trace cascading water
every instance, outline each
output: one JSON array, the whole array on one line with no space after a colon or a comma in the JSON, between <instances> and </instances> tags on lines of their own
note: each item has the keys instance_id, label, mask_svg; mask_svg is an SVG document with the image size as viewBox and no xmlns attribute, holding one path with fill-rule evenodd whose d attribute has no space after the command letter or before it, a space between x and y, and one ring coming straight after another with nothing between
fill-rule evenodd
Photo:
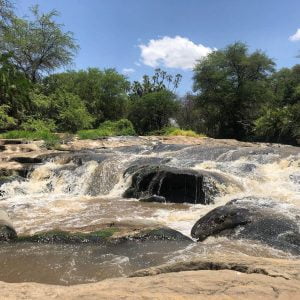
<instances>
[{"instance_id":1,"label":"cascading water","mask_svg":"<svg viewBox=\"0 0 300 300\"><path fill-rule=\"evenodd\" d=\"M269 199L278 203L278 209L282 209L287 214L293 214L295 209L300 209L300 158L299 149L287 146L265 146L255 145L251 147L170 145L156 143L144 145L82 151L76 153L58 154L50 158L44 157L42 164L36 165L25 180L16 179L1 185L0 209L5 210L10 216L19 235L57 229L71 231L78 228L116 221L137 222L146 220L168 226L189 236L192 227L199 218L215 208L235 198L254 197ZM182 248L166 243L158 245L150 244L139 245L129 244L124 248L88 246L44 245L41 256L37 259L35 255L41 249L36 245L27 245L22 248L11 245L1 247L0 256L5 262L5 266L0 273L0 280L15 261L22 271L18 278L8 277L7 281L38 280L38 276L30 276L25 269L32 263L39 274L46 261L52 262L48 279L40 279L45 282L65 284L94 281L109 277L126 275L135 270L145 267L178 259L188 259L216 251L241 252L245 254L268 256L290 256L291 254L269 247L258 242L246 243L241 240L231 240L226 237L209 238L202 243L194 243ZM144 202L139 200L146 197L153 197L154 202ZM164 199L163 203L156 203L155 199ZM123 197L128 189L127 198ZM100 276L98 270L104 270Z\"/></svg>"}]
</instances>

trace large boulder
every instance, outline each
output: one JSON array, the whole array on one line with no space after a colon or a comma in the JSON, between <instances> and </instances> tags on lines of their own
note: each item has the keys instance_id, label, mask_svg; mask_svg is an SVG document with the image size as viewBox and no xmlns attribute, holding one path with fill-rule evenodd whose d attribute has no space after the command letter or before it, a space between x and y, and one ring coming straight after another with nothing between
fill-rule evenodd
<instances>
[{"instance_id":1,"label":"large boulder","mask_svg":"<svg viewBox=\"0 0 300 300\"><path fill-rule=\"evenodd\" d=\"M192 237L202 241L211 236L226 236L231 238L255 240L275 248L295 254L300 254L300 243L299 220L300 212L293 208L275 202L270 199L260 199L247 197L243 199L235 199L223 206L217 207L204 216L199 219L193 227L191 233Z\"/></svg>"},{"instance_id":2,"label":"large boulder","mask_svg":"<svg viewBox=\"0 0 300 300\"><path fill-rule=\"evenodd\" d=\"M220 174L204 171L198 172L193 170L173 168L175 167L156 165L149 165L147 166L134 166L128 169L124 174L132 174L132 181L131 185L124 194L124 198L133 198L142 199L147 202L151 201L156 202L188 203L199 204L208 204L213 203L215 197L220 194L222 185L224 186L230 183L227 179Z\"/></svg>"},{"instance_id":3,"label":"large boulder","mask_svg":"<svg viewBox=\"0 0 300 300\"><path fill-rule=\"evenodd\" d=\"M17 238L17 234L13 226L11 221L5 211L0 210L0 242L3 241L9 241Z\"/></svg>"}]
</instances>

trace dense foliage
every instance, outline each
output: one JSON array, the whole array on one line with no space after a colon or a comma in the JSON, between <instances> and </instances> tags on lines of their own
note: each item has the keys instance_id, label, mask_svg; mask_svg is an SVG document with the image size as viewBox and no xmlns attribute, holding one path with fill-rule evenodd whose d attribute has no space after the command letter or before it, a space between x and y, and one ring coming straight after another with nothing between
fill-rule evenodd
<instances>
[{"instance_id":1,"label":"dense foliage","mask_svg":"<svg viewBox=\"0 0 300 300\"><path fill-rule=\"evenodd\" d=\"M31 10L32 14L31 18L19 18L14 13L14 8L9 0L0 0L0 131L3 137L43 138L51 143L57 139L56 132L65 132L78 133L80 138L96 138L115 135L156 134L196 136L200 133L217 138L230 138L295 144L300 143L300 65L276 71L274 61L261 51L250 53L247 45L239 42L230 45L223 49L214 51L197 63L194 69L194 93L188 93L180 99L175 93L181 81L181 74L173 76L157 68L152 76L145 75L141 81L130 82L127 77L112 68L108 69L89 68L85 70L69 71L54 73L52 72L71 63L78 48L71 32L65 32L63 26L56 22L57 12L41 13L36 5ZM182 129L171 127L178 124Z\"/></svg>"},{"instance_id":2,"label":"dense foliage","mask_svg":"<svg viewBox=\"0 0 300 300\"><path fill-rule=\"evenodd\" d=\"M297 65L291 69L284 69L276 72L274 68L275 64L270 58L260 51L249 53L247 45L240 43L235 43L223 49L213 52L199 62L194 69L194 95L189 94L184 97L181 103L181 112L177 119L182 127L204 133L212 137L223 138L235 138L243 140L255 140L296 144L300 137L299 123L300 105L300 66Z\"/></svg>"}]
</instances>

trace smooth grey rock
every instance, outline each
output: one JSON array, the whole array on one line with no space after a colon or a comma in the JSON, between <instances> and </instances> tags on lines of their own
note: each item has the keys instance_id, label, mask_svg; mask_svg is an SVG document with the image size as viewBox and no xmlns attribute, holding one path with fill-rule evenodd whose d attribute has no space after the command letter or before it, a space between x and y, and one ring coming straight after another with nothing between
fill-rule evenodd
<instances>
[{"instance_id":1,"label":"smooth grey rock","mask_svg":"<svg viewBox=\"0 0 300 300\"><path fill-rule=\"evenodd\" d=\"M255 240L272 247L298 255L300 254L300 243L299 220L300 212L292 208L288 209L270 199L245 198L231 201L225 205L216 208L208 213L197 221L193 227L191 233L192 237L197 238L199 242L204 240L210 236L226 236L231 238Z\"/></svg>"}]
</instances>

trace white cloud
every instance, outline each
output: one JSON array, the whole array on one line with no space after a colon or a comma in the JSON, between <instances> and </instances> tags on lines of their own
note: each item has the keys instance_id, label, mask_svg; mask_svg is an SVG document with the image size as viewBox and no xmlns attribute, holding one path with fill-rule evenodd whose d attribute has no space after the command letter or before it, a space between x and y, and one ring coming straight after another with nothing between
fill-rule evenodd
<instances>
[{"instance_id":1,"label":"white cloud","mask_svg":"<svg viewBox=\"0 0 300 300\"><path fill-rule=\"evenodd\" d=\"M138 46L141 50L141 61L146 65L153 67L157 67L160 65L170 68L180 68L186 70L193 68L197 60L201 58L206 56L214 50L201 44L196 44L187 38L179 36L171 37L166 36L156 40L152 39L147 45L142 44Z\"/></svg>"},{"instance_id":2,"label":"white cloud","mask_svg":"<svg viewBox=\"0 0 300 300\"><path fill-rule=\"evenodd\" d=\"M123 68L122 72L125 74L128 74L136 72L135 71L135 69L131 68Z\"/></svg>"},{"instance_id":3,"label":"white cloud","mask_svg":"<svg viewBox=\"0 0 300 300\"><path fill-rule=\"evenodd\" d=\"M140 62L136 62L138 61L134 62L135 65L139 67L141 66Z\"/></svg>"},{"instance_id":4,"label":"white cloud","mask_svg":"<svg viewBox=\"0 0 300 300\"><path fill-rule=\"evenodd\" d=\"M295 34L290 36L289 39L291 41L299 41L300 39L300 28L298 28Z\"/></svg>"}]
</instances>

